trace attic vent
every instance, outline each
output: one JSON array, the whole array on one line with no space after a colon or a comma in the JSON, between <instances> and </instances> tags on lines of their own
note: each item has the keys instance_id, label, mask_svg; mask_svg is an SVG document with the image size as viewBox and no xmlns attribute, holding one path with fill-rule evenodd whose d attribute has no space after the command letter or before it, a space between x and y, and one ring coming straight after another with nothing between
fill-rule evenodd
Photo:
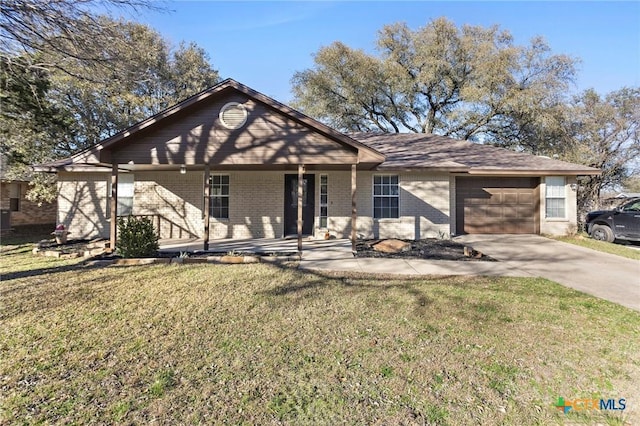
<instances>
[{"instance_id":1,"label":"attic vent","mask_svg":"<svg viewBox=\"0 0 640 426\"><path fill-rule=\"evenodd\" d=\"M241 127L246 123L247 117L247 111L243 105L236 102L231 102L224 105L221 109L219 114L219 118L222 125L229 129L233 130L237 129Z\"/></svg>"}]
</instances>

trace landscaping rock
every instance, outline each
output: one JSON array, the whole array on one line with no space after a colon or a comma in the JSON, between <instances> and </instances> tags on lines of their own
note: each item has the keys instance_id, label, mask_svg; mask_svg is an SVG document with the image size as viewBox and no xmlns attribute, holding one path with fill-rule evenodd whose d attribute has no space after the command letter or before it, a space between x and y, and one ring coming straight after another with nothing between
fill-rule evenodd
<instances>
[{"instance_id":1,"label":"landscaping rock","mask_svg":"<svg viewBox=\"0 0 640 426\"><path fill-rule=\"evenodd\" d=\"M83 256L86 258L98 256L105 254L106 251L105 248L92 248L94 249L89 249L84 251Z\"/></svg>"},{"instance_id":2,"label":"landscaping rock","mask_svg":"<svg viewBox=\"0 0 640 426\"><path fill-rule=\"evenodd\" d=\"M237 264L244 263L244 256L238 256L226 255L228 256L223 256L219 259L221 263L233 264Z\"/></svg>"},{"instance_id":3,"label":"landscaping rock","mask_svg":"<svg viewBox=\"0 0 640 426\"><path fill-rule=\"evenodd\" d=\"M395 239L387 239L379 242L372 246L373 250L380 252L387 253L396 253L405 252L411 250L411 243Z\"/></svg>"},{"instance_id":4,"label":"landscaping rock","mask_svg":"<svg viewBox=\"0 0 640 426\"><path fill-rule=\"evenodd\" d=\"M51 257L58 258L61 256L61 252L52 250L44 250L46 251L42 252L45 257Z\"/></svg>"},{"instance_id":5,"label":"landscaping rock","mask_svg":"<svg viewBox=\"0 0 640 426\"><path fill-rule=\"evenodd\" d=\"M477 258L477 259L482 258L483 254L480 252L476 250L475 250L471 247L465 246L464 249L464 256L468 257Z\"/></svg>"},{"instance_id":6,"label":"landscaping rock","mask_svg":"<svg viewBox=\"0 0 640 426\"><path fill-rule=\"evenodd\" d=\"M64 253L59 256L62 259L71 259L80 257L80 253L76 252L71 252L73 253Z\"/></svg>"},{"instance_id":7,"label":"landscaping rock","mask_svg":"<svg viewBox=\"0 0 640 426\"><path fill-rule=\"evenodd\" d=\"M127 258L123 259L119 259L115 260L114 265L138 265L161 264L169 264L172 260L169 258Z\"/></svg>"},{"instance_id":8,"label":"landscaping rock","mask_svg":"<svg viewBox=\"0 0 640 426\"><path fill-rule=\"evenodd\" d=\"M93 240L88 243L87 242L86 248L89 252L90 251L94 249L101 249L103 250L110 247L110 243L108 240L100 239L96 239L98 240Z\"/></svg>"}]
</instances>

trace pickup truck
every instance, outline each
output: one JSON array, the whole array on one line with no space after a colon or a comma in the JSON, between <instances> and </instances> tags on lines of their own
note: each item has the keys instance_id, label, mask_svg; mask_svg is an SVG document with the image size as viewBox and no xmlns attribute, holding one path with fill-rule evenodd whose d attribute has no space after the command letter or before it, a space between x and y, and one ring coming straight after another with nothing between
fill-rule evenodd
<instances>
[{"instance_id":1,"label":"pickup truck","mask_svg":"<svg viewBox=\"0 0 640 426\"><path fill-rule=\"evenodd\" d=\"M612 210L589 212L586 217L587 232L593 238L597 240L611 242L617 239L631 241L640 241L640 199L634 199Z\"/></svg>"}]
</instances>

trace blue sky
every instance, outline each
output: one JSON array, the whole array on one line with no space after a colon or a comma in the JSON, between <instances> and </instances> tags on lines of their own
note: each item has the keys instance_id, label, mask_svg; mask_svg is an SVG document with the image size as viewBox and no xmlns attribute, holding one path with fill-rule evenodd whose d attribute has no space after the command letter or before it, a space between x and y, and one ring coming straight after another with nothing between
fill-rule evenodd
<instances>
[{"instance_id":1,"label":"blue sky","mask_svg":"<svg viewBox=\"0 0 640 426\"><path fill-rule=\"evenodd\" d=\"M640 2L551 2L427 2L391 1L368 2L358 1L344 2L314 1L304 2L176 1L163 3L172 11L163 13L143 11L132 19L148 24L176 44L182 40L195 42L209 53L213 65L223 78L231 77L282 102L291 102L290 80L294 73L313 66L313 55L321 47L338 40L352 47L374 52L377 32L385 23L406 22L412 30L423 26L433 19L444 16L459 25L467 24L487 26L496 24L512 33L517 44L526 44L533 36L542 35L555 53L564 53L581 59L574 92L592 88L603 94L622 87L640 85Z\"/></svg>"}]
</instances>

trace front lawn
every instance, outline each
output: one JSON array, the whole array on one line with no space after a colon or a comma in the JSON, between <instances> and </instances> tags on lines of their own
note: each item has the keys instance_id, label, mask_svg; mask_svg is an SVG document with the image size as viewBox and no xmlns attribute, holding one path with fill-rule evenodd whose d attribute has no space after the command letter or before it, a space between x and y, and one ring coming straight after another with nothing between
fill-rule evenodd
<instances>
[{"instance_id":1,"label":"front lawn","mask_svg":"<svg viewBox=\"0 0 640 426\"><path fill-rule=\"evenodd\" d=\"M640 313L536 278L485 278L451 277L417 279L308 273L289 267L259 264L239 265L169 265L85 268L75 261L61 261L29 255L30 247L22 246L4 251L0 259L0 423L73 423L182 424L186 423L301 424L539 424L582 423L637 424L640 375ZM626 398L626 411L571 411L565 415L553 406L558 398Z\"/></svg>"}]
</instances>

